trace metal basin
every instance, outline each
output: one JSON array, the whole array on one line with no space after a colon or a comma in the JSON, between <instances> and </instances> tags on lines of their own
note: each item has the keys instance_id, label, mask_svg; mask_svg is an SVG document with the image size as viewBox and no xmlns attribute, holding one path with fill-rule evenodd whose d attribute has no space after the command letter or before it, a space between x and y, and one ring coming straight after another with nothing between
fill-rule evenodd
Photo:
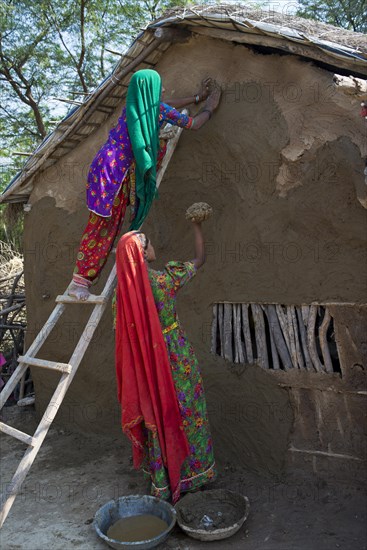
<instances>
[{"instance_id":1,"label":"metal basin","mask_svg":"<svg viewBox=\"0 0 367 550\"><path fill-rule=\"evenodd\" d=\"M174 526L176 521L176 510L168 503L155 497L144 495L131 495L109 501L96 512L93 524L98 535L103 540L111 547L117 550L124 549L148 549L153 548L165 540ZM111 539L107 536L107 532L110 526L120 519L126 517L139 515L140 514L151 514L163 520L168 524L168 528L156 537L148 540L143 540L135 542L127 542Z\"/></svg>"}]
</instances>

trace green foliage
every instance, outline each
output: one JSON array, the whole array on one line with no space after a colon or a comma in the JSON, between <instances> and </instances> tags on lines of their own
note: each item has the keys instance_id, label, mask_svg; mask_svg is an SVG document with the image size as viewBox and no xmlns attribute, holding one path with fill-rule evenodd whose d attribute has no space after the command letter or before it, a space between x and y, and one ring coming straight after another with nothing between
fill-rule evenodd
<instances>
[{"instance_id":1,"label":"green foliage","mask_svg":"<svg viewBox=\"0 0 367 550\"><path fill-rule=\"evenodd\" d=\"M300 9L298 10L297 15L311 19L317 20L350 30L357 32L367 32L367 5L366 0L299 0Z\"/></svg>"},{"instance_id":2,"label":"green foliage","mask_svg":"<svg viewBox=\"0 0 367 550\"><path fill-rule=\"evenodd\" d=\"M107 50L123 52L132 40L149 21L171 7L189 5L189 1L150 0L36 0L0 0L0 75L2 90L2 99L0 109L0 134L1 138L0 155L0 192L6 187L24 163L26 156L15 153L32 152L42 140L55 127L55 122L63 118L70 107L54 98L63 98L80 101L110 73L119 58Z\"/></svg>"},{"instance_id":3,"label":"green foliage","mask_svg":"<svg viewBox=\"0 0 367 550\"><path fill-rule=\"evenodd\" d=\"M80 101L110 73L118 58L107 50L123 52L140 31L150 20L158 18L164 11L178 6L183 7L196 2L186 0L38 0L0 0L0 80L2 89L0 111L0 192L6 187L23 165L27 157L16 153L31 153L71 107L55 98L64 98ZM366 31L366 0L299 0L300 8L298 15L323 21L355 31ZM216 4L213 0L204 0L201 4Z\"/></svg>"}]
</instances>

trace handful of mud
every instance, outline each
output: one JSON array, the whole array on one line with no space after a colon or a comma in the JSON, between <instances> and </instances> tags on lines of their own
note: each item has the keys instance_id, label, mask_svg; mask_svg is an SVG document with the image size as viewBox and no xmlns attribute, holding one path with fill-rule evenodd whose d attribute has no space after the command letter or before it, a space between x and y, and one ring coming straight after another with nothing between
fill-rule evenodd
<instances>
[{"instance_id":1,"label":"handful of mud","mask_svg":"<svg viewBox=\"0 0 367 550\"><path fill-rule=\"evenodd\" d=\"M213 211L212 207L210 207L207 203L203 202L199 202L191 205L186 211L186 219L194 222L198 223L202 222L206 220L212 215Z\"/></svg>"}]
</instances>

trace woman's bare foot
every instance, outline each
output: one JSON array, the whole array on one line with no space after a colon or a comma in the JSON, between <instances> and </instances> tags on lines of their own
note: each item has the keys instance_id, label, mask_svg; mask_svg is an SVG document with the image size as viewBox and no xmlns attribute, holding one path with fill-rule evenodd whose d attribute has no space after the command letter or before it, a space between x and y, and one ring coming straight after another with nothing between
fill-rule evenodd
<instances>
[{"instance_id":1,"label":"woman's bare foot","mask_svg":"<svg viewBox=\"0 0 367 550\"><path fill-rule=\"evenodd\" d=\"M69 286L67 290L68 295L82 301L86 301L91 294L90 293L88 288L82 285L79 285L72 281Z\"/></svg>"}]
</instances>

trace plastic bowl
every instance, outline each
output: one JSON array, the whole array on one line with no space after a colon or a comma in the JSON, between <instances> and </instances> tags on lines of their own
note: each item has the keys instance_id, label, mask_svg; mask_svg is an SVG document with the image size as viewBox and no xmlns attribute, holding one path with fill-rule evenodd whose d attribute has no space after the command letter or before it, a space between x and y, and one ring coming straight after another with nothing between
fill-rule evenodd
<instances>
[{"instance_id":1,"label":"plastic bowl","mask_svg":"<svg viewBox=\"0 0 367 550\"><path fill-rule=\"evenodd\" d=\"M176 522L176 510L168 503L155 497L147 495L131 495L109 501L96 512L93 524L98 535L103 540L111 547L117 550L124 549L148 549L152 548L165 541ZM111 539L107 536L107 532L110 526L120 519L131 516L139 515L140 514L152 514L163 520L168 524L168 528L156 537L151 539L132 542L127 542Z\"/></svg>"}]
</instances>

